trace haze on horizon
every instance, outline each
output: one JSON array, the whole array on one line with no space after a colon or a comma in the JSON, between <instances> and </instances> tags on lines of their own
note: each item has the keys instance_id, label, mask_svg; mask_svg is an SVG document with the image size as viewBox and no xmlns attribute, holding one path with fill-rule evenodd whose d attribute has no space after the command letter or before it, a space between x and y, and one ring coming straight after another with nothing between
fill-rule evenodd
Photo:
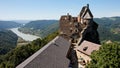
<instances>
[{"instance_id":1,"label":"haze on horizon","mask_svg":"<svg viewBox=\"0 0 120 68\"><path fill-rule=\"evenodd\" d=\"M61 15L65 15L65 14L69 13L73 16L77 16L80 11L83 5L84 7L87 4L91 5L90 6L90 8L95 18L105 17L120 16L120 8L119 10L120 3L119 5L120 1L120 0L58 0L60 1L56 0L1 0L0 3L0 20L32 20L49 19L59 19Z\"/></svg>"}]
</instances>

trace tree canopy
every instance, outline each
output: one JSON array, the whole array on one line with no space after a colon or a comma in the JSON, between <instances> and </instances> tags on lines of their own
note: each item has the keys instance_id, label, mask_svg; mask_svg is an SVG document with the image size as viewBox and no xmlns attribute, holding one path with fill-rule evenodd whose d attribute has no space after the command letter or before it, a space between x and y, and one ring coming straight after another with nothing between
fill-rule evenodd
<instances>
[{"instance_id":1,"label":"tree canopy","mask_svg":"<svg viewBox=\"0 0 120 68\"><path fill-rule=\"evenodd\" d=\"M9 30L0 30L0 55L5 54L11 50L11 49L15 48L17 43L18 37L16 34Z\"/></svg>"},{"instance_id":2,"label":"tree canopy","mask_svg":"<svg viewBox=\"0 0 120 68\"><path fill-rule=\"evenodd\" d=\"M119 68L120 66L120 43L114 42L115 43L105 44L105 43L101 46L99 50L92 53L91 57L92 59L90 63L90 64L87 65L86 68Z\"/></svg>"},{"instance_id":3,"label":"tree canopy","mask_svg":"<svg viewBox=\"0 0 120 68\"><path fill-rule=\"evenodd\" d=\"M49 35L43 39L39 39L35 40L28 44L27 45L19 46L9 52L5 55L1 55L0 58L0 68L15 68L15 67L26 59L37 51L50 41L58 35L58 32L53 32L53 33Z\"/></svg>"}]
</instances>

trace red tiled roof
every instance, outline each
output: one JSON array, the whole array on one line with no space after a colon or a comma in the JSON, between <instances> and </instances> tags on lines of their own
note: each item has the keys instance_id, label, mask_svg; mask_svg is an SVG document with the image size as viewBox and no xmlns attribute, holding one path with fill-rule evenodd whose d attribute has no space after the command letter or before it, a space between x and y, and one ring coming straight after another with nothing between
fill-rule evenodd
<instances>
[{"instance_id":1,"label":"red tiled roof","mask_svg":"<svg viewBox=\"0 0 120 68\"><path fill-rule=\"evenodd\" d=\"M79 47L78 46L77 50L87 55L91 55L91 53L95 50L99 50L99 49L101 45L90 42L85 40L86 41L83 41Z\"/></svg>"}]
</instances>

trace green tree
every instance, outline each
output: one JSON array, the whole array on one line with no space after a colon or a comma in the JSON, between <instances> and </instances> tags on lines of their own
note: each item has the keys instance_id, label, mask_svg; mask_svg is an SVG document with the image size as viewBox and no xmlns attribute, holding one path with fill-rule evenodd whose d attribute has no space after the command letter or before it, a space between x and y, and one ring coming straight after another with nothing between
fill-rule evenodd
<instances>
[{"instance_id":1,"label":"green tree","mask_svg":"<svg viewBox=\"0 0 120 68\"><path fill-rule=\"evenodd\" d=\"M21 46L17 47L6 54L7 55L0 56L0 68L15 68L15 66L16 66L22 62L30 56L41 48L50 41L58 35L58 32L55 32L49 35L43 39L37 39L26 45Z\"/></svg>"},{"instance_id":2,"label":"green tree","mask_svg":"<svg viewBox=\"0 0 120 68\"><path fill-rule=\"evenodd\" d=\"M120 66L120 43L115 42L113 43L107 44L103 44L98 51L93 52L91 56L92 60L91 60L90 64L87 65L86 68L119 68Z\"/></svg>"}]
</instances>

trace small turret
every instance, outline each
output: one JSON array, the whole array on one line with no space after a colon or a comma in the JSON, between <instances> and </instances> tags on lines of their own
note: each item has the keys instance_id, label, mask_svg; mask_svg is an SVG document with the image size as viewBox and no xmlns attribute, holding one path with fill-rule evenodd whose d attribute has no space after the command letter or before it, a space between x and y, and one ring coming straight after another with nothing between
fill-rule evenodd
<instances>
[{"instance_id":1,"label":"small turret","mask_svg":"<svg viewBox=\"0 0 120 68\"><path fill-rule=\"evenodd\" d=\"M67 15L67 20L70 21L71 19L71 14L70 16L68 12Z\"/></svg>"},{"instance_id":2,"label":"small turret","mask_svg":"<svg viewBox=\"0 0 120 68\"><path fill-rule=\"evenodd\" d=\"M69 13L67 13L67 16L69 16Z\"/></svg>"},{"instance_id":3,"label":"small turret","mask_svg":"<svg viewBox=\"0 0 120 68\"><path fill-rule=\"evenodd\" d=\"M89 4L87 4L87 8L89 8Z\"/></svg>"}]
</instances>

